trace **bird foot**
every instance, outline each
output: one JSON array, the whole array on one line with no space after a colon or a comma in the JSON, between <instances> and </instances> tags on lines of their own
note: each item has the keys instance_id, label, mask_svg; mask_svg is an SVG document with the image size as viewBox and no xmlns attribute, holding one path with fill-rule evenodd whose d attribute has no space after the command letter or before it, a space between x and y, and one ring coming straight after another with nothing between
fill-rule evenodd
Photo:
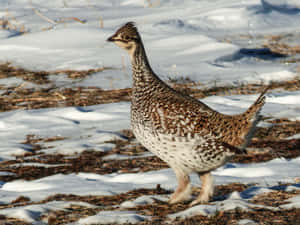
<instances>
[{"instance_id":1,"label":"bird foot","mask_svg":"<svg viewBox=\"0 0 300 225\"><path fill-rule=\"evenodd\" d=\"M202 196L200 196L189 204L190 207L200 204L205 204L209 202L209 196L205 195L207 196L200 195Z\"/></svg>"},{"instance_id":2,"label":"bird foot","mask_svg":"<svg viewBox=\"0 0 300 225\"><path fill-rule=\"evenodd\" d=\"M188 186L182 191L183 190L179 191L181 189L174 191L176 192L172 194L169 200L169 204L173 204L185 201L190 199L190 195L191 191L190 185L186 185Z\"/></svg>"},{"instance_id":3,"label":"bird foot","mask_svg":"<svg viewBox=\"0 0 300 225\"><path fill-rule=\"evenodd\" d=\"M173 204L178 203L185 200L185 199L180 196L179 195L174 193L175 194L172 194L168 202L169 204Z\"/></svg>"}]
</instances>

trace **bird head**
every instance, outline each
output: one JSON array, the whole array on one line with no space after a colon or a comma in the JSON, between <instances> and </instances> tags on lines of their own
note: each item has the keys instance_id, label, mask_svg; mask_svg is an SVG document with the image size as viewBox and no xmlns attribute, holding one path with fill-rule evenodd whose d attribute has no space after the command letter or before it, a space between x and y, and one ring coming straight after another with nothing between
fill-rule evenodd
<instances>
[{"instance_id":1,"label":"bird head","mask_svg":"<svg viewBox=\"0 0 300 225\"><path fill-rule=\"evenodd\" d=\"M126 50L131 54L133 53L135 49L137 44L141 42L141 39L137 29L134 23L132 22L128 22L117 30L114 35L113 35L107 39L107 41L112 42L113 42L120 47Z\"/></svg>"}]
</instances>

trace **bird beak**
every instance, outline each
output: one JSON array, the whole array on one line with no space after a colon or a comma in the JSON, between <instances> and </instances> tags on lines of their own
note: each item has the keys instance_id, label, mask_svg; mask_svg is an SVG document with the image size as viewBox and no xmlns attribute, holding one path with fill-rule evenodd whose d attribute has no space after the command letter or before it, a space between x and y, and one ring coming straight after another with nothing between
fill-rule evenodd
<instances>
[{"instance_id":1,"label":"bird beak","mask_svg":"<svg viewBox=\"0 0 300 225\"><path fill-rule=\"evenodd\" d=\"M113 42L114 40L114 35L110 37L106 40L109 42Z\"/></svg>"}]
</instances>

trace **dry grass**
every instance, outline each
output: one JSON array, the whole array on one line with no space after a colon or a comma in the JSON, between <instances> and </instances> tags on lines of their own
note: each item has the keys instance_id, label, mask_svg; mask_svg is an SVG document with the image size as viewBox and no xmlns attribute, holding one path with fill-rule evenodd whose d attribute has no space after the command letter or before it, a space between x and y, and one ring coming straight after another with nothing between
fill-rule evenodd
<instances>
[{"instance_id":1,"label":"dry grass","mask_svg":"<svg viewBox=\"0 0 300 225\"><path fill-rule=\"evenodd\" d=\"M102 211L111 210L132 210L142 215L150 216L150 220L139 223L144 225L161 224L165 224L172 221L166 217L169 214L184 210L189 207L187 203L178 203L171 206L166 202L154 199L153 204L140 205L132 208L124 209L117 207L112 207L125 201L132 200L144 195L169 195L171 191L163 189L158 185L155 189L139 189L111 196L83 196L58 194L47 198L39 202L31 202L24 196L17 199L5 206L8 208L36 204L40 204L52 201L78 201L85 202L99 206L95 208L91 208L83 206L72 205L66 210L53 211L49 213L42 215L42 220L54 225L71 223L83 218L94 215ZM237 209L228 211L219 211L214 216L208 217L200 215L184 219L177 218L171 222L175 225L184 224L184 225L205 224L209 225L212 224L220 225L231 224L237 224L240 219L250 219L261 224L283 224L294 225L300 223L300 209L295 209L274 211L261 208L254 208L250 211L245 211L238 208ZM275 206L279 203L285 203L285 199L296 195L297 194L273 192L256 197L253 202L257 204L262 204ZM223 196L229 194L228 190L241 192L250 186L234 183L225 185L216 185L216 194ZM12 222L8 224L21 224L20 221L1 216L0 221ZM262 201L266 196L267 202ZM272 205L272 200L276 203Z\"/></svg>"},{"instance_id":2,"label":"dry grass","mask_svg":"<svg viewBox=\"0 0 300 225\"><path fill-rule=\"evenodd\" d=\"M11 92L6 92L5 95L0 97L0 111L6 111L18 109L33 109L55 107L78 106L87 106L91 105L108 103L124 101L128 101L131 99L129 97L132 89L108 90L103 90L97 87L77 87L75 88L66 88L62 89L50 88L46 88L38 90L32 89L22 89Z\"/></svg>"},{"instance_id":3,"label":"dry grass","mask_svg":"<svg viewBox=\"0 0 300 225\"><path fill-rule=\"evenodd\" d=\"M15 160L0 162L0 170L15 173L15 176L1 176L1 181L10 181L18 179L32 180L60 173L66 174L81 172L86 172L100 174L117 173L133 173L157 170L169 167L165 163L155 156L123 160L104 160L103 157L113 154L133 156L141 155L148 150L136 143L131 130L125 130L121 132L128 140L112 140L116 147L108 152L86 151L74 157L68 157L59 154L53 155L41 154L40 150L45 149L44 142L58 141L66 138L62 137L40 137L33 134L28 135L22 143L32 145L32 152L22 156L18 156ZM97 104L130 100L131 89L106 90L96 87L58 87L49 79L50 75L67 75L71 80L84 79L94 73L113 68L99 68L94 70L78 71L69 70L51 71L31 71L15 67L7 63L0 65L0 78L18 77L27 82L32 82L40 87L36 88L27 88L24 83L16 87L0 87L4 91L0 97L0 111L5 111L17 109L33 109L50 107L73 106L84 106ZM82 206L72 205L65 211L54 211L42 216L42 220L52 224L64 224L74 222L81 218L94 215L102 210L121 210L112 206L127 200L131 200L143 195L162 194L167 195L172 191L163 189L158 185L156 189L141 189L111 196L83 196L58 194L47 198L39 202L32 202L27 196L20 196L9 204L0 206L0 208L6 208L44 203L57 200L72 201L82 201L97 205L99 208L90 208ZM279 157L294 158L300 156L300 139L285 140L285 138L300 132L300 126L299 121L290 121L286 119L267 121L274 124L271 128L259 128L247 155L238 155L233 162L244 163L263 162ZM300 223L300 209L283 210L276 212L265 209L253 209L253 211L243 211L238 209L224 212L220 211L213 217L195 216L184 220L179 218L171 222L175 225L180 224L235 224L242 219L251 219L261 224L291 224ZM198 98L215 95L250 94L258 93L267 86L263 84L251 84L236 86L228 86L203 88L202 84L186 79L169 81L170 85L176 89ZM170 213L174 213L188 208L187 204L176 204L171 207L165 202L155 200L153 204L130 208L140 214L151 216L151 220L140 223L146 225L164 224L169 220L165 217ZM288 198L299 195L299 192L291 193L280 191L261 195L253 199L253 203L271 206L278 206L285 203ZM246 189L250 185L237 184L217 185L214 200L224 199L224 196L235 190L240 192ZM275 82L270 85L270 89L300 90L300 79L296 79L288 81ZM15 163L33 162L48 164L63 164L55 167L19 166L11 166ZM0 216L0 224L9 224L18 225L27 223L19 220ZM287 49L287 54L294 54L292 50L286 46L281 47ZM45 84L50 84L50 87L44 88L40 86ZM198 193L200 189L194 189L194 193Z\"/></svg>"},{"instance_id":4,"label":"dry grass","mask_svg":"<svg viewBox=\"0 0 300 225\"><path fill-rule=\"evenodd\" d=\"M2 176L0 180L7 181L18 179L33 180L58 173L62 173L66 174L71 173L84 172L100 174L115 173L113 172L124 173L131 173L144 172L163 169L168 167L167 164L155 156L151 156L131 159L132 158L120 160L106 159L104 157L115 154L129 156L140 156L148 151L141 144L137 143L131 130L125 130L120 132L125 140L113 140L109 142L115 144L114 148L109 152L86 151L71 158L60 154L44 154L39 150L46 150L44 143L64 140L66 138L58 136L52 137L41 137L33 135L27 135L26 140L21 143L31 145L31 151L24 155L18 156L15 160L5 161L0 164L0 170L15 173L15 176ZM299 133L300 126L299 121L288 121L284 120L284 122L275 121L274 130L266 132L264 129L258 131L252 143L247 150L247 154L236 155L232 162L245 163L255 163L268 161L280 157L284 157L288 159L295 158L300 156L300 139L295 139L285 140L286 137L294 134ZM26 162L31 163L62 164L54 167L42 167L23 165L25 166L10 166L13 164ZM28 157L33 155L37 157Z\"/></svg>"},{"instance_id":5,"label":"dry grass","mask_svg":"<svg viewBox=\"0 0 300 225\"><path fill-rule=\"evenodd\" d=\"M296 45L292 46L286 43L285 44L283 39L290 35L284 34L280 34L282 35L271 35L265 36L266 40L264 44L263 43L263 47L270 49L271 52L282 55L294 55L300 53L300 45Z\"/></svg>"},{"instance_id":6,"label":"dry grass","mask_svg":"<svg viewBox=\"0 0 300 225\"><path fill-rule=\"evenodd\" d=\"M295 40L299 40L300 33L296 31L292 33L270 34L264 35L260 34L256 35L245 34L235 35L230 35L220 40L220 41L230 43L238 43L236 44L244 43L244 46L247 46L247 43L250 42L256 43L257 47L253 47L260 51L262 47L270 51L264 51L266 55L264 56L270 56L266 58L273 59L274 55L276 57L281 57L280 63L296 63L300 62L299 54L300 52L300 44L290 44L291 41ZM252 54L255 56L255 53ZM298 72L300 71L298 68Z\"/></svg>"},{"instance_id":7,"label":"dry grass","mask_svg":"<svg viewBox=\"0 0 300 225\"><path fill-rule=\"evenodd\" d=\"M7 181L18 179L32 180L60 173L68 174L70 173L85 172L101 174L107 174L116 172L121 173L134 173L144 171L152 171L167 168L167 165L155 156L123 160L104 160L103 157L113 154L134 155L140 155L147 150L140 145L136 143L133 135L130 130L124 130L119 133L123 134L124 140L113 140L110 142L116 144L115 148L108 152L104 152L86 151L76 157L68 157L58 154L52 155L40 154L39 150L44 148L42 143L52 141L60 140L64 137L40 137L33 135L28 135L24 143L38 147L34 153L35 157L20 156L15 160L7 161L0 163L0 170L15 173L15 176L2 176L0 180ZM81 201L90 203L99 207L93 208L75 205L72 205L66 210L53 211L42 216L42 221L48 221L49 224L65 224L77 221L79 219L94 215L103 210L125 210L118 207L111 207L117 205L127 200L131 200L144 195L169 195L172 191L161 188L159 183L155 189L143 189L133 190L128 192L110 196L84 196L57 194L35 203L25 196L21 196L14 200L8 204L0 206L0 208L7 208L45 203L51 201ZM240 219L247 218L265 224L293 224L292 221L299 221L299 209L283 210L276 212L265 209L252 209L253 211L238 210L222 211L211 217L201 216L195 216L184 220L179 218L172 222L174 224L236 224ZM145 225L156 224L165 224L168 220L166 216L171 213L175 213L186 209L189 207L187 203L181 203L170 206L167 202L156 200L152 204L142 205L128 209L133 210L140 214L151 216L151 220L140 223ZM270 132L263 135L261 140L258 140L253 143L252 148L270 148L272 151L281 152L283 157L292 158L300 156L300 139L296 140L280 140L286 136L275 131L278 140L274 140L274 133ZM255 198L250 202L270 206L278 206L285 203L289 197L298 196L300 192L292 192L276 191L278 192L266 193ZM235 183L224 185L217 185L213 199L213 201L217 201L221 200L234 191L241 192L254 185L247 185ZM261 154L252 152L246 155L241 155L238 161L248 163L264 161L278 157L277 155L269 152ZM274 120L273 122L282 133L288 132L290 135L291 129L297 129L298 126L288 129L279 128L279 126L291 125L293 122L286 119ZM25 163L27 162L35 162L47 164L64 164L60 166L47 168L43 167L21 165L17 166L12 166L12 164ZM11 222L8 224L25 224L18 220L9 218L2 216L0 222ZM199 193L199 189L194 187L193 192L195 194Z\"/></svg>"},{"instance_id":8,"label":"dry grass","mask_svg":"<svg viewBox=\"0 0 300 225\"><path fill-rule=\"evenodd\" d=\"M272 192L266 193L255 196L251 201L253 203L267 206L276 207L277 207L283 204L287 204L289 203L288 199L300 195L300 191L299 190L297 191L288 192L283 190L275 190Z\"/></svg>"},{"instance_id":9,"label":"dry grass","mask_svg":"<svg viewBox=\"0 0 300 225\"><path fill-rule=\"evenodd\" d=\"M0 88L3 92L0 97L0 111L6 111L18 109L34 109L52 107L79 106L84 106L107 103L126 101L130 101L131 92L131 88L108 90L103 90L98 87L57 87L54 82L49 79L50 75L60 76L58 75L66 74L69 78L74 80L83 79L95 73L114 68L103 67L95 69L85 70L80 71L70 70L42 71L33 71L13 66L9 63L0 64L0 78L18 77L25 81L20 86L10 87L1 86ZM202 98L213 95L224 95L247 94L252 94L259 93L267 86L263 84L251 84L236 86L218 86L199 89L199 84L185 79L184 82L181 80L171 80L170 83L175 89L188 94L196 98ZM283 89L292 91L296 90L300 90L300 80L296 78L292 80L281 82L274 82L268 86L272 89ZM31 82L38 85L47 84L47 87L39 86L36 88L26 88L26 82Z\"/></svg>"},{"instance_id":10,"label":"dry grass","mask_svg":"<svg viewBox=\"0 0 300 225\"><path fill-rule=\"evenodd\" d=\"M15 32L21 35L27 33L28 31L25 27L25 25L20 23L10 12L6 11L6 16L5 14L4 18L0 19L0 29L11 31Z\"/></svg>"},{"instance_id":11,"label":"dry grass","mask_svg":"<svg viewBox=\"0 0 300 225\"><path fill-rule=\"evenodd\" d=\"M0 79L12 77L22 78L25 81L31 82L37 84L45 84L54 83L49 80L49 76L52 75L58 75L65 74L70 78L72 79L85 78L90 75L95 73L104 71L105 70L111 70L114 68L108 67L102 67L94 69L82 70L66 70L44 71L34 71L25 69L15 66L11 65L11 63L3 63L5 64L0 64Z\"/></svg>"}]
</instances>

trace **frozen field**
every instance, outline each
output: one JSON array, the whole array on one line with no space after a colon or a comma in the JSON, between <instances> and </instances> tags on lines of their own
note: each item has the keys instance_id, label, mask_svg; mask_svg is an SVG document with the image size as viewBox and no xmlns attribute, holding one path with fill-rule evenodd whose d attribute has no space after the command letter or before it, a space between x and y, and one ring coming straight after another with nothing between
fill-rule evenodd
<instances>
[{"instance_id":1,"label":"frozen field","mask_svg":"<svg viewBox=\"0 0 300 225\"><path fill-rule=\"evenodd\" d=\"M8 62L14 67L30 71L25 75L6 75L10 71L0 70L0 224L126 224L130 223L159 224L170 222L177 224L257 224L266 221L269 225L274 217L274 224L300 224L300 74L300 4L298 0L175 0L171 1L147 0L51 0L1 0L0 5L0 65ZM264 119L259 125L258 133L248 151L249 155L237 159L214 171L216 193L210 203L189 208L187 204L168 205L166 201L176 186L176 180L172 170L136 142L130 131L130 101L122 99L105 104L89 104L85 107L75 101L71 104L58 104L53 107L42 107L26 105L29 99L26 93L49 89L55 86L58 98L65 100L64 90L70 88L89 89L105 91L123 90L131 87L131 67L128 55L114 45L105 41L118 27L129 21L135 21L141 34L150 62L155 72L168 83L193 84L200 90L220 87L245 88L248 93L231 95L217 91L200 100L224 114L238 114L247 109L258 96L246 87L261 87L272 83L273 87L267 94L266 103L262 111ZM26 77L40 71L47 71L47 80L42 84ZM71 79L67 71L87 71L95 69L83 77ZM195 187L202 185L194 174L191 181ZM35 99L42 97L37 95L29 98ZM22 98L17 96L22 90ZM16 108L8 108L9 103Z\"/></svg>"}]
</instances>

